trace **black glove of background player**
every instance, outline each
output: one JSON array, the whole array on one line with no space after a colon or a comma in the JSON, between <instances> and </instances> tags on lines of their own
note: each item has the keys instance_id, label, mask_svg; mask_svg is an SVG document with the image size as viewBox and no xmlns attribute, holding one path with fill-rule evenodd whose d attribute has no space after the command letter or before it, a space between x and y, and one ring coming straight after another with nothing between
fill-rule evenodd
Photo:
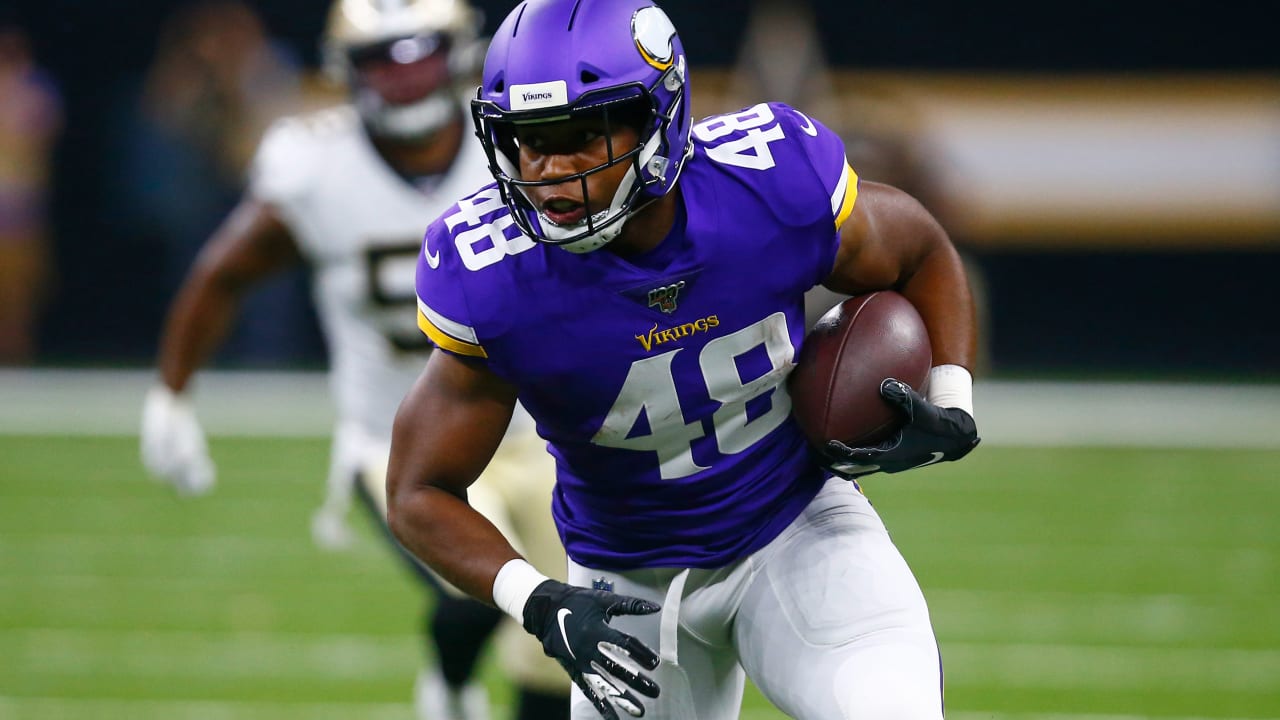
<instances>
[{"instance_id":1,"label":"black glove of background player","mask_svg":"<svg viewBox=\"0 0 1280 720\"><path fill-rule=\"evenodd\" d=\"M653 670L659 665L659 657L638 639L612 628L608 623L611 618L621 615L643 615L655 613L661 609L658 604L643 599L573 586L547 579L536 587L523 609L523 627L541 641L545 654L559 662L601 715L608 720L618 720L615 704L633 717L642 717L645 709L631 690L654 699L659 695L659 686L640 670Z\"/></svg>"},{"instance_id":2,"label":"black glove of background player","mask_svg":"<svg viewBox=\"0 0 1280 720\"><path fill-rule=\"evenodd\" d=\"M944 408L930 403L908 385L892 378L882 381L880 394L905 417L907 424L891 438L873 447L853 448L833 439L822 449L826 467L837 475L850 479L876 472L896 473L939 462L957 460L969 453L979 443L974 418L961 408Z\"/></svg>"}]
</instances>

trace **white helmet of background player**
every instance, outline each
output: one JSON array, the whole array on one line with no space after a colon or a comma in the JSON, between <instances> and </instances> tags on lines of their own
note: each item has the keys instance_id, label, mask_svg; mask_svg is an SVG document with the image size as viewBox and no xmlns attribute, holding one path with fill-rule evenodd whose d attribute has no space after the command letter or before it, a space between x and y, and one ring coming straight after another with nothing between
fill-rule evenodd
<instances>
[{"instance_id":1,"label":"white helmet of background player","mask_svg":"<svg viewBox=\"0 0 1280 720\"><path fill-rule=\"evenodd\" d=\"M355 106L373 134L394 139L413 139L429 135L447 125L460 111L458 80L469 68L481 19L479 12L463 0L335 0L330 10L323 47L327 72L349 85Z\"/></svg>"}]
</instances>

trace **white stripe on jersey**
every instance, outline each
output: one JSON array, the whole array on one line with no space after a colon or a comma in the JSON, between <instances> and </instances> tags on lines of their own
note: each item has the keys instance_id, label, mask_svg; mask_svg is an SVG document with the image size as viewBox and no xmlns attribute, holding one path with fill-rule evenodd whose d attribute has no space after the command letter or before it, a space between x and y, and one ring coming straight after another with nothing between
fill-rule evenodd
<instances>
[{"instance_id":1,"label":"white stripe on jersey","mask_svg":"<svg viewBox=\"0 0 1280 720\"><path fill-rule=\"evenodd\" d=\"M429 307L419 297L418 302L419 309L432 325L456 339L475 345L480 345L474 328L451 320L441 315Z\"/></svg>"},{"instance_id":2,"label":"white stripe on jersey","mask_svg":"<svg viewBox=\"0 0 1280 720\"><path fill-rule=\"evenodd\" d=\"M845 162L838 183L832 194L830 199L832 216L837 218L844 203L851 169L848 163Z\"/></svg>"}]
</instances>

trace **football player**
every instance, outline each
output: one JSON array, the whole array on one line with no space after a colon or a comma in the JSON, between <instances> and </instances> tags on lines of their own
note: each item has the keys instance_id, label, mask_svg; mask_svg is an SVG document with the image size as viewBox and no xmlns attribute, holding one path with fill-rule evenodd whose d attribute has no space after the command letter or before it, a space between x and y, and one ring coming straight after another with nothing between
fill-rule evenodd
<instances>
[{"instance_id":1,"label":"football player","mask_svg":"<svg viewBox=\"0 0 1280 720\"><path fill-rule=\"evenodd\" d=\"M392 421L398 404L421 372L430 344L415 326L414 270L424 229L445 207L489 181L485 152L472 135L459 85L468 48L476 42L477 12L462 0L340 0L332 6L326 34L326 62L350 85L350 104L278 122L260 142L246 195L206 245L171 306L158 357L160 379L145 399L141 450L146 467L188 495L211 490L216 475L191 400L191 377L221 343L235 319L239 300L262 279L299 263L309 267L329 353L331 387L337 410L326 501L313 520L313 534L323 546L346 543L345 515L353 488L385 523L385 473ZM432 659L419 677L415 694L419 717L435 720L488 718L487 697L474 672L481 649L505 616L449 587L413 561L425 583L436 590L428 623ZM554 464L528 422L514 422L498 460L471 495L492 521L511 530L546 572L563 575L564 556L549 513ZM517 716L527 719L567 715L569 685L560 670L520 628L506 622L517 645L505 642L499 655L520 687Z\"/></svg>"},{"instance_id":2,"label":"football player","mask_svg":"<svg viewBox=\"0 0 1280 720\"><path fill-rule=\"evenodd\" d=\"M672 22L651 0L526 0L514 9L492 38L472 113L496 182L447 209L429 228L418 268L419 323L439 347L396 418L388 479L391 527L404 545L458 587L511 613L575 681L571 717L736 718L747 676L788 716L806 720L942 719L940 657L922 591L853 478L877 471L894 473L966 455L978 441L972 410L973 307L960 260L944 231L916 200L892 187L858 180L839 138L817 120L784 104L766 103L696 122L691 118L687 60ZM880 389L908 423L883 446L811 452L792 415L785 382L804 334L803 294L818 283L851 294L893 287L912 301L927 323L935 360L926 397L888 377ZM517 400L529 411L557 460L553 513L570 559L568 584L543 576L468 500L469 488L498 446Z\"/></svg>"}]
</instances>

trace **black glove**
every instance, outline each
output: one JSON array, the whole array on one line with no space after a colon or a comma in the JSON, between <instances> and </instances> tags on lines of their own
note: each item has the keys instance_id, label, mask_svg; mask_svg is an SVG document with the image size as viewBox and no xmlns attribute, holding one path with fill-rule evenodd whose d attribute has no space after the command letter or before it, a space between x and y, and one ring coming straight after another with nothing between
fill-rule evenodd
<instances>
[{"instance_id":1,"label":"black glove","mask_svg":"<svg viewBox=\"0 0 1280 720\"><path fill-rule=\"evenodd\" d=\"M609 626L608 621L617 615L650 615L662 609L658 604L643 599L567 585L554 580L546 580L536 587L523 609L523 627L541 641L545 654L559 662L601 715L608 720L619 720L613 703L634 717L643 717L644 711L639 699L627 688L654 699L659 695L659 686L639 669L652 670L659 665L659 657L639 640Z\"/></svg>"},{"instance_id":2,"label":"black glove","mask_svg":"<svg viewBox=\"0 0 1280 720\"><path fill-rule=\"evenodd\" d=\"M823 450L825 467L848 480L875 472L895 473L943 461L951 461L961 459L980 442L973 417L961 408L944 408L930 403L906 384L889 377L881 383L881 395L905 417L907 424L891 438L873 447L851 448L836 440L828 441Z\"/></svg>"}]
</instances>

